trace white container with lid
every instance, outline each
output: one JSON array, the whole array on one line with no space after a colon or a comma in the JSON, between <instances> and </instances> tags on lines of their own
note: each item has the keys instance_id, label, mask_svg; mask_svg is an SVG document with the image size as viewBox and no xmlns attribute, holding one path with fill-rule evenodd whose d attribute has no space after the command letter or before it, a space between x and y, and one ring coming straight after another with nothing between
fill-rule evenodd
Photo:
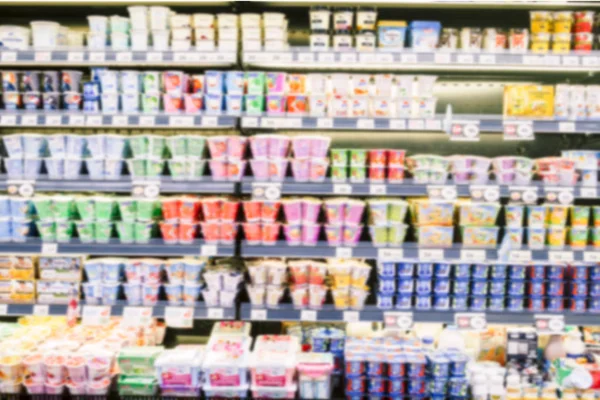
<instances>
[{"instance_id":1,"label":"white container with lid","mask_svg":"<svg viewBox=\"0 0 600 400\"><path fill-rule=\"evenodd\" d=\"M349 31L346 30L336 31L333 37L333 46L334 50L339 51L345 51L349 50L353 48L353 38Z\"/></svg>"},{"instance_id":2,"label":"white container with lid","mask_svg":"<svg viewBox=\"0 0 600 400\"><path fill-rule=\"evenodd\" d=\"M310 45L311 51L324 51L329 50L330 46L330 37L327 32L328 31L322 30L313 30L310 36Z\"/></svg>"},{"instance_id":3,"label":"white container with lid","mask_svg":"<svg viewBox=\"0 0 600 400\"><path fill-rule=\"evenodd\" d=\"M163 30L168 28L170 10L168 7L156 6L152 6L149 8L150 30Z\"/></svg>"},{"instance_id":4,"label":"white container with lid","mask_svg":"<svg viewBox=\"0 0 600 400\"><path fill-rule=\"evenodd\" d=\"M105 16L91 15L87 17L90 31L93 32L104 32L104 33L108 32L108 18Z\"/></svg>"},{"instance_id":5,"label":"white container with lid","mask_svg":"<svg viewBox=\"0 0 600 400\"><path fill-rule=\"evenodd\" d=\"M353 17L354 17L353 13L352 8L348 7L339 7L334 9L333 20L334 21L333 26L335 30L351 30L353 26Z\"/></svg>"},{"instance_id":6,"label":"white container with lid","mask_svg":"<svg viewBox=\"0 0 600 400\"><path fill-rule=\"evenodd\" d=\"M201 13L196 13L192 15L192 23L193 27L198 28L214 28L214 21L215 17L213 14Z\"/></svg>"},{"instance_id":7,"label":"white container with lid","mask_svg":"<svg viewBox=\"0 0 600 400\"><path fill-rule=\"evenodd\" d=\"M130 16L131 29L134 30L144 29L148 29L148 8L145 6L131 6L127 8Z\"/></svg>"},{"instance_id":8,"label":"white container with lid","mask_svg":"<svg viewBox=\"0 0 600 400\"><path fill-rule=\"evenodd\" d=\"M106 33L100 32L89 32L87 35L87 45L88 49L93 50L101 50L105 49L106 45Z\"/></svg>"},{"instance_id":9,"label":"white container with lid","mask_svg":"<svg viewBox=\"0 0 600 400\"><path fill-rule=\"evenodd\" d=\"M179 28L190 28L191 26L191 16L188 14L172 14L170 17L170 26L172 29Z\"/></svg>"},{"instance_id":10,"label":"white container with lid","mask_svg":"<svg viewBox=\"0 0 600 400\"><path fill-rule=\"evenodd\" d=\"M32 28L32 43L34 48L45 48L52 49L57 47L58 43L58 35L60 26L58 23L49 21L32 21L30 24Z\"/></svg>"},{"instance_id":11,"label":"white container with lid","mask_svg":"<svg viewBox=\"0 0 600 400\"><path fill-rule=\"evenodd\" d=\"M358 51L365 52L374 51L376 44L376 36L374 31L368 30L357 32L356 37L356 48Z\"/></svg>"},{"instance_id":12,"label":"white container with lid","mask_svg":"<svg viewBox=\"0 0 600 400\"><path fill-rule=\"evenodd\" d=\"M298 364L297 368L298 372L298 383L300 390L300 398L305 399L329 399L331 396L331 376L334 364L332 353L300 353L297 358Z\"/></svg>"},{"instance_id":13,"label":"white container with lid","mask_svg":"<svg viewBox=\"0 0 600 400\"><path fill-rule=\"evenodd\" d=\"M242 28L256 28L261 26L262 22L262 18L260 14L256 13L242 13L240 16Z\"/></svg>"},{"instance_id":14,"label":"white container with lid","mask_svg":"<svg viewBox=\"0 0 600 400\"><path fill-rule=\"evenodd\" d=\"M294 384L284 387L272 387L258 386L252 385L250 388L253 398L264 399L294 399L296 394L297 386L296 384Z\"/></svg>"},{"instance_id":15,"label":"white container with lid","mask_svg":"<svg viewBox=\"0 0 600 400\"><path fill-rule=\"evenodd\" d=\"M164 385L183 385L196 387L202 383L199 381L204 355L204 348L181 348L177 347L173 349L164 351L156 360L154 364L159 384Z\"/></svg>"},{"instance_id":16,"label":"white container with lid","mask_svg":"<svg viewBox=\"0 0 600 400\"><path fill-rule=\"evenodd\" d=\"M328 7L324 6L313 6L310 10L310 26L311 30L330 30L331 12Z\"/></svg>"},{"instance_id":17,"label":"white container with lid","mask_svg":"<svg viewBox=\"0 0 600 400\"><path fill-rule=\"evenodd\" d=\"M219 40L237 40L238 38L238 31L237 27L229 27L225 28L220 28L218 34Z\"/></svg>"},{"instance_id":18,"label":"white container with lid","mask_svg":"<svg viewBox=\"0 0 600 400\"><path fill-rule=\"evenodd\" d=\"M144 51L148 49L148 30L133 30L130 32L131 38L131 49L135 51Z\"/></svg>"},{"instance_id":19,"label":"white container with lid","mask_svg":"<svg viewBox=\"0 0 600 400\"><path fill-rule=\"evenodd\" d=\"M152 30L152 45L154 50L159 51L167 51L169 48L169 38L170 30Z\"/></svg>"},{"instance_id":20,"label":"white container with lid","mask_svg":"<svg viewBox=\"0 0 600 400\"><path fill-rule=\"evenodd\" d=\"M273 12L264 12L263 15L263 25L266 27L282 27L286 26L287 23L285 14L281 13Z\"/></svg>"},{"instance_id":21,"label":"white container with lid","mask_svg":"<svg viewBox=\"0 0 600 400\"><path fill-rule=\"evenodd\" d=\"M215 32L214 28L195 28L194 31L194 36L195 42L206 40L209 40L214 42L215 38Z\"/></svg>"},{"instance_id":22,"label":"white container with lid","mask_svg":"<svg viewBox=\"0 0 600 400\"><path fill-rule=\"evenodd\" d=\"M129 35L119 32L115 32L111 33L111 48L114 50L127 50L129 47Z\"/></svg>"},{"instance_id":23,"label":"white container with lid","mask_svg":"<svg viewBox=\"0 0 600 400\"><path fill-rule=\"evenodd\" d=\"M30 29L22 27L13 25L0 25L0 40L3 48L22 50L26 49L29 45L29 41Z\"/></svg>"},{"instance_id":24,"label":"white container with lid","mask_svg":"<svg viewBox=\"0 0 600 400\"><path fill-rule=\"evenodd\" d=\"M192 31L191 28L176 28L171 30L173 40L191 40L192 35Z\"/></svg>"},{"instance_id":25,"label":"white container with lid","mask_svg":"<svg viewBox=\"0 0 600 400\"><path fill-rule=\"evenodd\" d=\"M238 25L238 18L237 14L227 13L218 13L217 16L218 25L219 29L225 27L237 27Z\"/></svg>"},{"instance_id":26,"label":"white container with lid","mask_svg":"<svg viewBox=\"0 0 600 400\"><path fill-rule=\"evenodd\" d=\"M360 7L356 13L356 27L359 31L362 30L374 30L376 26L377 14L377 10L373 7Z\"/></svg>"}]
</instances>

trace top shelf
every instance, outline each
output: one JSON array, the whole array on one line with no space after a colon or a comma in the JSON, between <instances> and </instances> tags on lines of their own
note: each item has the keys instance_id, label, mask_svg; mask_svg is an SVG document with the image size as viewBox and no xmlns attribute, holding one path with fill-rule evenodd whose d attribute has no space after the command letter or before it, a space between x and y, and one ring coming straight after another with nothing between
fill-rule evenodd
<instances>
[{"instance_id":1,"label":"top shelf","mask_svg":"<svg viewBox=\"0 0 600 400\"><path fill-rule=\"evenodd\" d=\"M237 64L237 51L199 51L195 49L178 51L140 51L91 50L80 48L78 49L44 50L24 50L20 51L10 50L0 50L0 67L9 66L23 67L32 66L68 66L72 67L79 66L122 66L137 67L162 66L167 67L171 66L184 67L225 67Z\"/></svg>"},{"instance_id":2,"label":"top shelf","mask_svg":"<svg viewBox=\"0 0 600 400\"><path fill-rule=\"evenodd\" d=\"M407 71L424 71L495 72L509 73L530 72L554 74L600 72L600 52L557 54L552 53L543 55L530 53L516 54L507 52L499 53L443 52L415 52L408 48L397 51L378 49L373 52L346 51L342 52L328 51L313 52L307 47L292 47L287 50L277 51L243 51L242 56L243 64L249 67L272 68L282 68L294 70L340 70Z\"/></svg>"}]
</instances>

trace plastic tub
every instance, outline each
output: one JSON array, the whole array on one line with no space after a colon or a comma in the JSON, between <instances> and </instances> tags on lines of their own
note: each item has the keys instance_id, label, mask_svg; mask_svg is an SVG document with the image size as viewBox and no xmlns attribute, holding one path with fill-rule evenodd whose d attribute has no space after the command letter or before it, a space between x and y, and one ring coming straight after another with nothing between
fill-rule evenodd
<instances>
[{"instance_id":1,"label":"plastic tub","mask_svg":"<svg viewBox=\"0 0 600 400\"><path fill-rule=\"evenodd\" d=\"M60 26L57 22L45 21L32 21L30 24L32 28L32 43L34 48L45 48L52 49L57 47L58 43L58 35Z\"/></svg>"},{"instance_id":2,"label":"plastic tub","mask_svg":"<svg viewBox=\"0 0 600 400\"><path fill-rule=\"evenodd\" d=\"M253 398L262 399L294 399L296 394L297 386L296 384L294 384L284 387L270 387L256 386L252 385L251 388Z\"/></svg>"},{"instance_id":3,"label":"plastic tub","mask_svg":"<svg viewBox=\"0 0 600 400\"><path fill-rule=\"evenodd\" d=\"M303 353L298 356L298 383L300 391L299 396L303 399L329 399L331 396L331 375L333 368L333 357L332 353Z\"/></svg>"},{"instance_id":4,"label":"plastic tub","mask_svg":"<svg viewBox=\"0 0 600 400\"><path fill-rule=\"evenodd\" d=\"M193 351L186 349L176 348L164 352L156 359L155 365L158 381L161 386L191 386L196 387L201 383L199 380L204 352L199 350Z\"/></svg>"},{"instance_id":5,"label":"plastic tub","mask_svg":"<svg viewBox=\"0 0 600 400\"><path fill-rule=\"evenodd\" d=\"M215 387L208 385L204 385L203 388L206 398L247 398L248 385L232 386L221 386Z\"/></svg>"}]
</instances>

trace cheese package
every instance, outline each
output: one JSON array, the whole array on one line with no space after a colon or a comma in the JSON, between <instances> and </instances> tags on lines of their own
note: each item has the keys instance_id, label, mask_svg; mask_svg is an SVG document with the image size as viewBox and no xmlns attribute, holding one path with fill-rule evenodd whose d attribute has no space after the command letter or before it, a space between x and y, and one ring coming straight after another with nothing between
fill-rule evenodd
<instances>
[{"instance_id":1,"label":"cheese package","mask_svg":"<svg viewBox=\"0 0 600 400\"><path fill-rule=\"evenodd\" d=\"M552 118L554 115L554 87L547 85L506 85L504 89L504 117L523 117L546 118Z\"/></svg>"}]
</instances>

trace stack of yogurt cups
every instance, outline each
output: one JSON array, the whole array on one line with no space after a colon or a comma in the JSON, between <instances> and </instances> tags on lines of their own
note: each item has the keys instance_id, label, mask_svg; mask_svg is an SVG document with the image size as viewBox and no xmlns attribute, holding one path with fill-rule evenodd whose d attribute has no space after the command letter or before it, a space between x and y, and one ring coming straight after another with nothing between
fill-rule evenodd
<instances>
[{"instance_id":1,"label":"stack of yogurt cups","mask_svg":"<svg viewBox=\"0 0 600 400\"><path fill-rule=\"evenodd\" d=\"M165 267L168 283L164 285L167 301L170 305L177 305L181 304L193 306L199 298L201 290L201 285L199 281L200 276L207 264L206 259L197 259L179 259L167 260Z\"/></svg>"},{"instance_id":2,"label":"stack of yogurt cups","mask_svg":"<svg viewBox=\"0 0 600 400\"><path fill-rule=\"evenodd\" d=\"M31 219L32 209L30 200L22 197L0 196L0 242L11 242L9 241L20 242L25 241L32 229L32 223Z\"/></svg>"},{"instance_id":3,"label":"stack of yogurt cups","mask_svg":"<svg viewBox=\"0 0 600 400\"><path fill-rule=\"evenodd\" d=\"M285 288L287 273L287 266L285 262L278 260L263 259L245 263L247 268L250 279L246 287L252 306L273 308L278 306L285 292Z\"/></svg>"},{"instance_id":4,"label":"stack of yogurt cups","mask_svg":"<svg viewBox=\"0 0 600 400\"><path fill-rule=\"evenodd\" d=\"M285 14L276 12L264 12L263 14L247 13L241 14L242 36L242 45L244 50L250 51L261 50L264 45L264 50L270 51L285 50L288 46L288 35L287 31L288 23Z\"/></svg>"},{"instance_id":5,"label":"stack of yogurt cups","mask_svg":"<svg viewBox=\"0 0 600 400\"><path fill-rule=\"evenodd\" d=\"M129 37L130 28L129 19L116 15L109 17L97 15L91 15L86 18L88 19L89 31L87 35L87 45L90 50L104 50L109 42L112 50L126 50L130 48Z\"/></svg>"},{"instance_id":6,"label":"stack of yogurt cups","mask_svg":"<svg viewBox=\"0 0 600 400\"><path fill-rule=\"evenodd\" d=\"M124 259L114 258L99 258L85 261L84 267L87 279L87 282L82 284L86 303L89 304L101 304L111 305L116 303L120 295L121 283L123 275L123 269Z\"/></svg>"},{"instance_id":7,"label":"stack of yogurt cups","mask_svg":"<svg viewBox=\"0 0 600 400\"><path fill-rule=\"evenodd\" d=\"M205 303L207 307L234 307L236 298L243 282L243 275L238 271L234 271L226 265L219 265L214 268L204 272L203 277L206 285L202 292Z\"/></svg>"},{"instance_id":8,"label":"stack of yogurt cups","mask_svg":"<svg viewBox=\"0 0 600 400\"><path fill-rule=\"evenodd\" d=\"M163 171L165 162L163 158L165 153L166 145L166 138L163 136L143 134L130 137L129 143L133 158L127 161L129 171L133 179L160 179Z\"/></svg>"},{"instance_id":9,"label":"stack of yogurt cups","mask_svg":"<svg viewBox=\"0 0 600 400\"><path fill-rule=\"evenodd\" d=\"M160 73L156 71L145 71L141 73L134 70L110 70L97 68L92 71L92 81L84 83L84 111L101 111L105 113L114 113L118 112L129 113L137 113L140 109L140 99L143 112L157 112L160 108Z\"/></svg>"},{"instance_id":10,"label":"stack of yogurt cups","mask_svg":"<svg viewBox=\"0 0 600 400\"><path fill-rule=\"evenodd\" d=\"M87 151L89 157L85 159L85 163L89 176L90 180L117 180L121 177L124 163L124 158L127 141L126 136L111 134L94 134L86 137Z\"/></svg>"}]
</instances>

